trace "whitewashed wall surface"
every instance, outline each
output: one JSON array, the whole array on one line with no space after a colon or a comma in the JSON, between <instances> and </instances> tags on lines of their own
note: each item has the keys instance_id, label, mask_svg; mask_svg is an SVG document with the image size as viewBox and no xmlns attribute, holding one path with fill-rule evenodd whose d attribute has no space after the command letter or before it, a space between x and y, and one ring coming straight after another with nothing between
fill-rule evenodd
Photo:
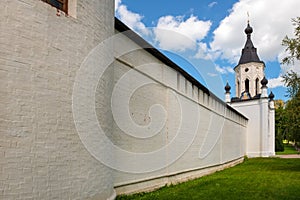
<instances>
[{"instance_id":1,"label":"whitewashed wall surface","mask_svg":"<svg viewBox=\"0 0 300 200\"><path fill-rule=\"evenodd\" d=\"M199 176L238 162L245 156L245 146L247 119L217 98L210 92L181 72L170 62L166 62L133 41L123 34L114 35L114 0L71 0L69 6L70 16L66 16L47 3L37 0L1 0L0 5L0 163L0 199L113 199L117 193L126 193L156 188L170 182L176 182Z\"/></svg>"},{"instance_id":2,"label":"whitewashed wall surface","mask_svg":"<svg viewBox=\"0 0 300 200\"><path fill-rule=\"evenodd\" d=\"M147 51L123 34L118 33L114 40L116 60L112 66L114 77L113 91L109 89L112 100L112 114L114 118L113 132L108 136L114 145L121 149L115 148L114 182L118 193L127 193L155 188L170 183L174 183L203 175L208 172L207 168L214 167L242 158L245 154L246 142L247 119L210 93L199 88L172 67L168 66ZM103 114L99 109L97 113L100 119Z\"/></svg>"}]
</instances>

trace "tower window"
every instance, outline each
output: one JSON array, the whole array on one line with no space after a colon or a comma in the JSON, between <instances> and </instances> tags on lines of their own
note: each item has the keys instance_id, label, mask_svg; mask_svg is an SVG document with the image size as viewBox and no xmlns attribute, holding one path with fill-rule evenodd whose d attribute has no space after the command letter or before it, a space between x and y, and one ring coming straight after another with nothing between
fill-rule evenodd
<instances>
[{"instance_id":1,"label":"tower window","mask_svg":"<svg viewBox=\"0 0 300 200\"><path fill-rule=\"evenodd\" d=\"M248 72L249 70L249 68L247 68L246 67L245 72Z\"/></svg>"},{"instance_id":2,"label":"tower window","mask_svg":"<svg viewBox=\"0 0 300 200\"><path fill-rule=\"evenodd\" d=\"M41 0L55 7L60 10L61 10L67 14L68 12L68 0Z\"/></svg>"},{"instance_id":3,"label":"tower window","mask_svg":"<svg viewBox=\"0 0 300 200\"><path fill-rule=\"evenodd\" d=\"M245 82L245 91L249 92L249 79L246 79Z\"/></svg>"},{"instance_id":4,"label":"tower window","mask_svg":"<svg viewBox=\"0 0 300 200\"><path fill-rule=\"evenodd\" d=\"M258 94L259 88L259 79L257 78L255 82L255 88L256 86L255 92L256 90L256 96Z\"/></svg>"},{"instance_id":5,"label":"tower window","mask_svg":"<svg viewBox=\"0 0 300 200\"><path fill-rule=\"evenodd\" d=\"M237 89L238 91L237 96L241 95L240 94L240 83L241 82L237 81Z\"/></svg>"}]
</instances>

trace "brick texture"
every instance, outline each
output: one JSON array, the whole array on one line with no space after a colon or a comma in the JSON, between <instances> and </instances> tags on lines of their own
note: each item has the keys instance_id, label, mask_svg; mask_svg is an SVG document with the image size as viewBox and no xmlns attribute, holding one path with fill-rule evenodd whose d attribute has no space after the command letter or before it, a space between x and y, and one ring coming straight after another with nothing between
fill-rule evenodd
<instances>
[{"instance_id":1,"label":"brick texture","mask_svg":"<svg viewBox=\"0 0 300 200\"><path fill-rule=\"evenodd\" d=\"M93 197L106 198L112 195L113 184L109 169L93 158L86 150L80 141L74 125L72 111L72 91L76 72L83 60L92 48L113 33L114 8L112 0L76 0L77 16L71 17L62 15L56 16L56 9L48 4L38 0L1 0L0 5L0 118L0 199L85 199Z\"/></svg>"}]
</instances>

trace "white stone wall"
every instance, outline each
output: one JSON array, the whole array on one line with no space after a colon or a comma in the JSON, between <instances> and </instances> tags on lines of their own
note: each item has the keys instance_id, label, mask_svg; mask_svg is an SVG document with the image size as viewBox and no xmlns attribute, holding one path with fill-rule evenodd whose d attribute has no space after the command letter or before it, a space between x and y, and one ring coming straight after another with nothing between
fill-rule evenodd
<instances>
[{"instance_id":1,"label":"white stone wall","mask_svg":"<svg viewBox=\"0 0 300 200\"><path fill-rule=\"evenodd\" d=\"M36 0L1 0L0 5L0 111L0 199L103 199L114 198L114 187L123 192L133 191L124 186L141 183L139 187L143 189L196 176L193 172L203 169L202 174L221 168L223 164L233 161L239 161L245 152L245 135L247 120L212 95L204 92L194 85L181 74L161 62L124 36L116 44L116 52L124 51L114 62L112 44L104 42L114 34L114 0L70 0L70 16L57 15L57 10L46 3ZM123 123L123 128L130 128L127 123L133 122L138 125L133 131L139 130L140 135L147 137L146 133L151 133L158 126L146 126L155 122L162 126L155 134L146 140L130 136L116 123L117 115ZM147 156L142 157L141 162L134 162L140 153L152 152L165 147L169 143L173 143L151 160L147 160ZM150 82L131 94L130 87L138 81L146 81ZM133 75L118 85L118 81L135 67ZM125 169L129 170L142 170L137 173L121 171ZM149 63L151 67L137 68L138 66ZM133 152L133 157L121 156L129 152ZM120 147L126 151L119 153L115 147ZM162 161L168 165L159 169ZM99 125L105 134L100 134ZM103 76L96 77L102 70ZM152 167L159 168L151 172ZM127 96L131 97L126 104ZM149 170L146 174L142 169ZM166 118L160 118L165 113ZM92 140L85 140L92 136ZM128 116L131 120L125 121Z\"/></svg>"},{"instance_id":2,"label":"white stone wall","mask_svg":"<svg viewBox=\"0 0 300 200\"><path fill-rule=\"evenodd\" d=\"M246 140L246 151L248 156L252 157L256 157L261 156L261 142L262 144L261 135L261 121L262 121L260 113L261 111L260 100L250 100L252 101L236 102L231 104L233 107L241 112L249 119L248 124Z\"/></svg>"},{"instance_id":3,"label":"white stone wall","mask_svg":"<svg viewBox=\"0 0 300 200\"><path fill-rule=\"evenodd\" d=\"M86 199L90 198L105 199L110 197L114 194L111 170L92 157L80 140L75 127L72 106L72 92L76 74L81 64L89 52L98 44L106 38L112 35L114 30L114 0L72 0L71 17L67 17L62 13L59 17L55 8L39 0L0 0L0 121L0 199ZM114 59L106 52L102 52L107 59ZM111 121L107 115L106 121Z\"/></svg>"},{"instance_id":4,"label":"white stone wall","mask_svg":"<svg viewBox=\"0 0 300 200\"><path fill-rule=\"evenodd\" d=\"M169 183L174 183L193 178L198 177L204 174L214 172L216 167L241 158L245 155L247 120L242 116L212 95L209 95L194 85L180 73L163 63L129 39L125 35L120 35L115 43L115 53L117 58L114 67L114 73L115 87L121 87L117 96L119 101L130 96L128 109L130 113L131 120L138 125L145 127L155 120L151 114L151 106L159 104L165 109L167 115L165 124L160 128L156 134L148 138L137 138L144 135L143 131L139 132L133 137L119 127L115 121L114 126L114 130L111 137L112 141L121 148L129 152L138 153L151 153L170 145L163 153L159 154L150 161L148 165L153 165L154 170L157 162L167 163L175 153L182 152L178 159L163 168L151 171L151 167L148 172L143 172L144 165L147 165L147 160L139 162L133 162L134 158L130 156L124 158L124 154L116 152L116 159L121 159L120 166L124 165L124 170L129 165L133 169L137 169L137 173L119 170L115 170L114 174L117 193L128 193L149 190L162 186ZM137 79L148 84L141 85L133 91L128 89ZM189 147L185 149L184 140L189 139L190 134L194 134ZM126 112L119 113L122 119L129 118ZM176 148L172 148L172 142L177 139L182 142L177 143ZM127 123L125 128L129 128L133 124ZM126 105L121 104L119 110ZM117 86L118 82L123 82ZM184 110L179 109L184 106ZM122 79L127 76L130 78Z\"/></svg>"},{"instance_id":5,"label":"white stone wall","mask_svg":"<svg viewBox=\"0 0 300 200\"><path fill-rule=\"evenodd\" d=\"M252 157L266 157L275 155L275 148L274 143L275 139L274 124L274 110L269 108L270 103L266 97L261 99L253 100L237 102L230 103L231 106L245 115L249 119L247 128L246 143L246 152L247 156Z\"/></svg>"},{"instance_id":6,"label":"white stone wall","mask_svg":"<svg viewBox=\"0 0 300 200\"><path fill-rule=\"evenodd\" d=\"M268 131L269 149L269 156L275 156L275 112L274 101L270 101L269 103L269 107L268 126Z\"/></svg>"}]
</instances>

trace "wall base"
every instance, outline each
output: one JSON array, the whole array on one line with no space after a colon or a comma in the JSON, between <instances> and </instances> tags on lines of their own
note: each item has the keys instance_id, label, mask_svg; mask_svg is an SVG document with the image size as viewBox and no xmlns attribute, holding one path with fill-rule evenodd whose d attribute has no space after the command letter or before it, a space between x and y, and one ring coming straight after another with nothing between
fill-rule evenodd
<instances>
[{"instance_id":1,"label":"wall base","mask_svg":"<svg viewBox=\"0 0 300 200\"><path fill-rule=\"evenodd\" d=\"M103 194L101 195L97 195L86 199L89 200L102 200L106 198L102 196L104 195ZM111 195L105 199L108 200L112 200L116 199L116 195L117 197L116 192L117 191L113 190Z\"/></svg>"},{"instance_id":2,"label":"wall base","mask_svg":"<svg viewBox=\"0 0 300 200\"><path fill-rule=\"evenodd\" d=\"M218 165L207 167L206 168L194 169L188 171L176 173L177 174L168 175L161 177L153 178L149 180L145 180L132 183L125 184L117 186L115 186L116 193L119 195L122 194L129 194L143 192L148 192L153 191L166 185L175 184L181 183L214 173L214 172L223 170L227 168L232 167L243 162L244 161L244 157L242 157L235 160L225 163Z\"/></svg>"},{"instance_id":3,"label":"wall base","mask_svg":"<svg viewBox=\"0 0 300 200\"><path fill-rule=\"evenodd\" d=\"M262 157L270 157L275 156L275 152L248 152L247 155L249 158Z\"/></svg>"},{"instance_id":4,"label":"wall base","mask_svg":"<svg viewBox=\"0 0 300 200\"><path fill-rule=\"evenodd\" d=\"M114 200L115 199L117 195L115 190L114 189L113 194L106 200Z\"/></svg>"}]
</instances>

